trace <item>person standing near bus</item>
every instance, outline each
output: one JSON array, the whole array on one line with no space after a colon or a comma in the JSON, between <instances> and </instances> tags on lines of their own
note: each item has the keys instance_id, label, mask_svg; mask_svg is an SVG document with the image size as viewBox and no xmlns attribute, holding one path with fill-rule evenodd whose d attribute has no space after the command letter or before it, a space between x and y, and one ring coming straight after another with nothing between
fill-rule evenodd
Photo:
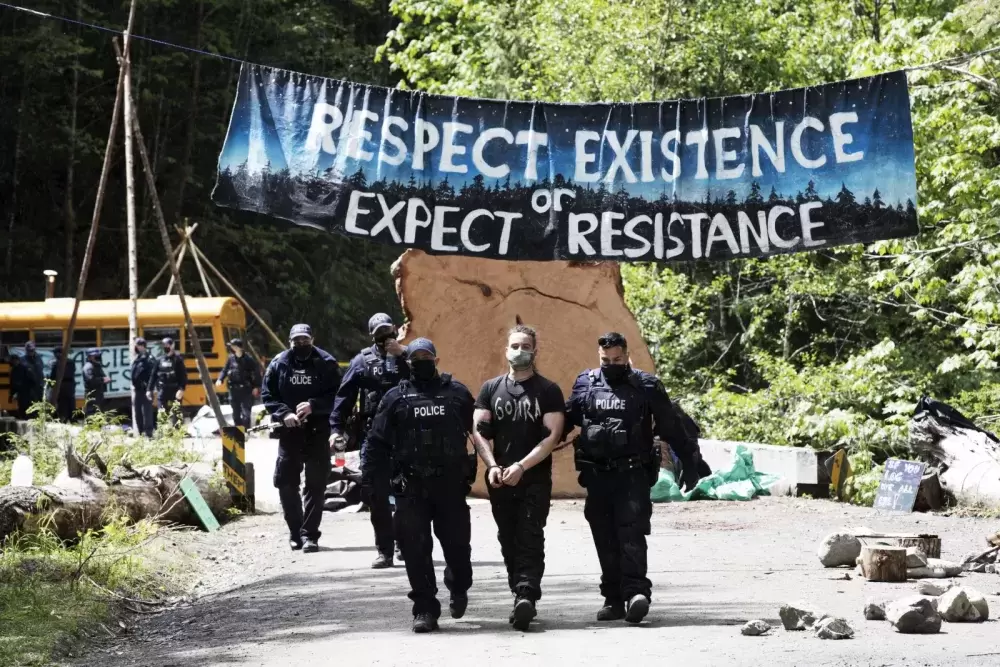
<instances>
[{"instance_id":1,"label":"person standing near bus","mask_svg":"<svg viewBox=\"0 0 1000 667\"><path fill-rule=\"evenodd\" d=\"M71 422L75 407L76 395L76 368L74 360L70 358L66 362L62 383L59 389L59 396L51 396L51 402L56 408L56 415L59 420L66 423ZM50 368L48 378L52 383L51 393L55 391L59 363L62 356L62 347L56 347L53 351L54 358Z\"/></svg>"},{"instance_id":2,"label":"person standing near bus","mask_svg":"<svg viewBox=\"0 0 1000 667\"><path fill-rule=\"evenodd\" d=\"M148 352L145 338L137 337L135 341L136 358L132 362L130 374L133 391L134 411L136 422L134 429L137 434L152 438L155 428L155 415L151 399L147 395L147 389L149 385L151 376L156 366L156 362Z\"/></svg>"},{"instance_id":3,"label":"person standing near bus","mask_svg":"<svg viewBox=\"0 0 1000 667\"><path fill-rule=\"evenodd\" d=\"M159 410L167 412L172 426L176 427L180 418L174 414L172 408L182 400L187 380L187 374L183 359L174 348L174 342L172 338L166 337L161 342L164 354L158 358L150 377L147 394L147 398L152 400L154 391L157 395L157 402Z\"/></svg>"},{"instance_id":4,"label":"person standing near bus","mask_svg":"<svg viewBox=\"0 0 1000 667\"><path fill-rule=\"evenodd\" d=\"M16 389L20 418L25 419L29 417L27 410L35 403L43 400L45 375L43 363L36 351L35 343L29 340L24 347L25 353L20 362L20 370Z\"/></svg>"},{"instance_id":5,"label":"person standing near bus","mask_svg":"<svg viewBox=\"0 0 1000 667\"><path fill-rule=\"evenodd\" d=\"M83 375L86 400L84 410L85 416L89 416L103 410L106 385L111 381L103 369L101 357L101 350L97 348L89 348L86 353L86 361L83 367Z\"/></svg>"},{"instance_id":6,"label":"person standing near bus","mask_svg":"<svg viewBox=\"0 0 1000 667\"><path fill-rule=\"evenodd\" d=\"M229 343L231 352L216 382L216 387L221 387L228 377L228 386L234 421L234 426L242 426L248 430L251 425L251 410L254 400L260 395L261 377L260 368L256 361L244 352L242 338L233 338Z\"/></svg>"}]
</instances>

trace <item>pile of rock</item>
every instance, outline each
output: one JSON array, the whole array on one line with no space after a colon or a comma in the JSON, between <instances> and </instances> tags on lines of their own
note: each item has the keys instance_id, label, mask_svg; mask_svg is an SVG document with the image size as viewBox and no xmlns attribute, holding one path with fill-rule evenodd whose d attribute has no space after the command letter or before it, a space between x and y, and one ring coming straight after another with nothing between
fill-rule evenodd
<instances>
[{"instance_id":1,"label":"pile of rock","mask_svg":"<svg viewBox=\"0 0 1000 667\"><path fill-rule=\"evenodd\" d=\"M818 545L817 554L822 565L828 568L857 566L858 576L866 576L861 569L862 540L866 538L870 546L898 547L898 540L878 538L873 530L863 527L849 529L842 529L825 536ZM934 578L948 578L958 576L963 572L963 565L938 558L929 558L919 547L907 546L906 551L906 577L911 579ZM978 565L982 562L982 556L975 555L966 557ZM973 566L969 565L965 570L972 570Z\"/></svg>"},{"instance_id":2,"label":"pile of rock","mask_svg":"<svg viewBox=\"0 0 1000 667\"><path fill-rule=\"evenodd\" d=\"M988 619L989 611L987 602L983 594L973 588L946 583L932 582L921 582L919 589L919 594L888 602L869 600L864 609L865 618L869 620L887 620L898 632L908 634L930 634L940 632L942 621L953 622L982 622Z\"/></svg>"}]
</instances>

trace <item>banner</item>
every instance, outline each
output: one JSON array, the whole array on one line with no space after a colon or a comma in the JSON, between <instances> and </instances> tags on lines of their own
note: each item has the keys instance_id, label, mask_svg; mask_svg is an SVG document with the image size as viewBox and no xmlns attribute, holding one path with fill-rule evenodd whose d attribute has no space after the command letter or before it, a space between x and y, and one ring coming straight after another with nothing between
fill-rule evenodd
<instances>
[{"instance_id":1,"label":"banner","mask_svg":"<svg viewBox=\"0 0 1000 667\"><path fill-rule=\"evenodd\" d=\"M917 234L916 183L907 81L903 71L803 89L722 98L644 103L569 105L454 98L357 84L244 64L212 200L222 206L258 212L327 231L437 254L456 254L512 260L593 260L650 261L724 260L827 248Z\"/></svg>"},{"instance_id":2,"label":"banner","mask_svg":"<svg viewBox=\"0 0 1000 667\"><path fill-rule=\"evenodd\" d=\"M130 349L127 345L101 347L101 353L102 365L106 376L112 381L106 385L105 398L131 398L131 366ZM70 347L70 359L75 362L76 377L75 388L75 397L81 400L85 398L83 367L86 362L85 351L93 346L86 347ZM52 367L57 361L51 348L36 348L36 354L41 358L46 378L48 378ZM23 358L27 354L23 347L10 347L11 353Z\"/></svg>"}]
</instances>

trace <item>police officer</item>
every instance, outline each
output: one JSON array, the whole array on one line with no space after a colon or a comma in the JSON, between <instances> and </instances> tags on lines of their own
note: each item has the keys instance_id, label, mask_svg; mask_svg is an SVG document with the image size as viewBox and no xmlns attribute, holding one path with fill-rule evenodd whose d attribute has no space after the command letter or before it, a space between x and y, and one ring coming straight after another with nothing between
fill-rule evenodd
<instances>
[{"instance_id":1,"label":"police officer","mask_svg":"<svg viewBox=\"0 0 1000 667\"><path fill-rule=\"evenodd\" d=\"M86 361L83 367L84 392L86 397L84 411L85 416L93 415L99 410L103 411L106 385L111 381L103 369L101 357L101 350L97 348L91 348L86 351Z\"/></svg>"},{"instance_id":2,"label":"police officer","mask_svg":"<svg viewBox=\"0 0 1000 667\"><path fill-rule=\"evenodd\" d=\"M244 352L242 338L233 338L229 343L231 352L215 385L221 387L224 381L228 378L230 401L233 412L234 424L249 429L251 424L251 409L254 399L258 397L260 393L259 387L261 382L259 366L256 361Z\"/></svg>"},{"instance_id":3,"label":"police officer","mask_svg":"<svg viewBox=\"0 0 1000 667\"><path fill-rule=\"evenodd\" d=\"M397 331L389 315L379 312L370 318L368 328L374 344L354 357L342 380L331 416L331 447L346 446L345 425L360 396L361 403L357 414L359 439L361 443L361 459L363 471L368 448L368 436L378 405L387 391L409 376L409 368L405 361L405 349L396 341ZM394 520L389 501L390 492L388 470L384 469L373 475L362 475L362 498L369 506L378 554L371 567L377 569L392 567L394 552ZM397 557L402 553L396 549Z\"/></svg>"},{"instance_id":4,"label":"police officer","mask_svg":"<svg viewBox=\"0 0 1000 667\"><path fill-rule=\"evenodd\" d=\"M156 367L156 362L148 352L145 338L137 337L134 345L136 356L131 365L130 374L133 392L134 410L136 421L135 432L146 437L152 437L156 426L154 409L151 400L147 395L150 379Z\"/></svg>"},{"instance_id":5,"label":"police officer","mask_svg":"<svg viewBox=\"0 0 1000 667\"><path fill-rule=\"evenodd\" d=\"M317 552L326 486L330 474L329 417L341 378L338 363L332 355L314 345L311 327L306 324L295 324L290 331L290 349L282 352L273 359L266 370L262 393L263 403L274 421L279 424L279 447L274 476L274 484L278 491L292 549L307 552ZM299 487L304 468L305 484L301 497Z\"/></svg>"},{"instance_id":6,"label":"police officer","mask_svg":"<svg viewBox=\"0 0 1000 667\"><path fill-rule=\"evenodd\" d=\"M408 596L413 602L413 631L419 633L436 630L441 612L432 557L432 527L439 540L446 564L444 582L451 595L450 611L452 618L462 618L468 605L467 593L472 584L470 511L465 499L471 485L467 439L472 427L474 407L473 397L465 385L438 371L436 348L430 340L420 337L406 348L411 377L388 391L379 406L369 438L368 454L362 468L369 476L389 469L392 491L396 498L402 549L411 590Z\"/></svg>"},{"instance_id":7,"label":"police officer","mask_svg":"<svg viewBox=\"0 0 1000 667\"><path fill-rule=\"evenodd\" d=\"M176 427L180 416L174 413L172 408L182 400L187 381L187 373L182 357L174 350L174 342L172 338L166 337L161 342L164 354L157 359L150 377L146 395L149 400L153 399L154 392L156 392L159 410L164 411L169 415L171 425Z\"/></svg>"},{"instance_id":8,"label":"police officer","mask_svg":"<svg viewBox=\"0 0 1000 667\"><path fill-rule=\"evenodd\" d=\"M697 482L697 465L700 455L696 441L691 441L679 423L662 383L654 376L631 368L628 359L627 341L620 333L612 332L598 338L600 367L580 373L567 402L567 424L582 428L575 444L580 483L587 491L584 513L592 532L602 571L600 590L606 601L597 615L597 621L625 620L634 624L640 623L648 611L651 599L651 583L647 577L647 545L652 509L650 489L658 474L660 456L653 442L654 432L673 449L682 462L684 483L690 488Z\"/></svg>"},{"instance_id":9,"label":"police officer","mask_svg":"<svg viewBox=\"0 0 1000 667\"><path fill-rule=\"evenodd\" d=\"M24 346L25 354L21 360L17 393L18 397L18 407L23 419L28 419L28 408L35 403L43 400L44 394L44 384L45 376L43 363L36 350L36 344L32 341L28 341Z\"/></svg>"},{"instance_id":10,"label":"police officer","mask_svg":"<svg viewBox=\"0 0 1000 667\"><path fill-rule=\"evenodd\" d=\"M51 402L56 406L56 415L59 420L68 423L72 420L76 398L76 367L73 359L68 359L65 366L62 383L59 388L59 395L51 397ZM54 393L59 363L62 356L62 347L56 347L53 351L54 358L49 370L48 378L52 383L52 391Z\"/></svg>"}]
</instances>

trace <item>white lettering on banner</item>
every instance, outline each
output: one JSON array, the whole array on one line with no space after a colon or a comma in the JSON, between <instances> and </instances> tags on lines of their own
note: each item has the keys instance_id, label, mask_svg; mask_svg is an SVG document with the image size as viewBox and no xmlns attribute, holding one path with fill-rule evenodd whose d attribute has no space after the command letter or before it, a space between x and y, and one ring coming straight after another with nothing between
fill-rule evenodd
<instances>
[{"instance_id":1,"label":"white lettering on banner","mask_svg":"<svg viewBox=\"0 0 1000 667\"><path fill-rule=\"evenodd\" d=\"M430 406L419 406L414 408L414 417L424 417L441 416L446 415L445 406L441 405L434 405Z\"/></svg>"},{"instance_id":2,"label":"white lettering on banner","mask_svg":"<svg viewBox=\"0 0 1000 667\"><path fill-rule=\"evenodd\" d=\"M595 401L597 410L618 411L622 411L626 409L626 400L616 398L614 399L598 399Z\"/></svg>"},{"instance_id":3,"label":"white lettering on banner","mask_svg":"<svg viewBox=\"0 0 1000 667\"><path fill-rule=\"evenodd\" d=\"M505 399L498 397L495 401L493 407L493 414L499 422L508 419L513 421L536 422L542 418L542 414L539 401L535 398L533 404L531 399L525 395L515 400Z\"/></svg>"},{"instance_id":4,"label":"white lettering on banner","mask_svg":"<svg viewBox=\"0 0 1000 667\"><path fill-rule=\"evenodd\" d=\"M110 346L102 348L102 366L105 374L111 381L106 385L105 398L131 397L131 365L130 350L128 345L123 346ZM85 354L88 347L72 347L70 351L70 357L75 364L76 377L75 388L75 396L79 399L85 399L85 393L83 375L83 367L86 362ZM36 353L41 358L46 380L50 375L55 357L51 348L37 348ZM23 358L25 354L24 349L11 347L11 352Z\"/></svg>"}]
</instances>

